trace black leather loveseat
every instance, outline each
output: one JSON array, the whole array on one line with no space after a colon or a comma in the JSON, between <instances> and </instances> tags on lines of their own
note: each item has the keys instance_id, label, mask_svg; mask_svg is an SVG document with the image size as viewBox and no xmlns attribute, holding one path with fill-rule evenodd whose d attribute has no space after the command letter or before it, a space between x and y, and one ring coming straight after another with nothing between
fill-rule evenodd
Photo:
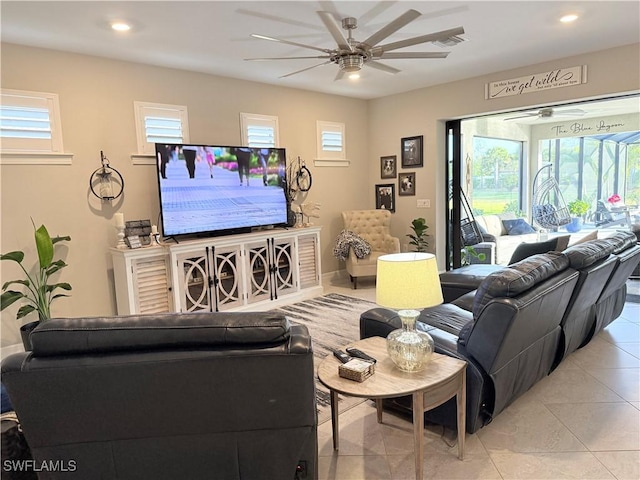
<instances>
[{"instance_id":1,"label":"black leather loveseat","mask_svg":"<svg viewBox=\"0 0 640 480\"><path fill-rule=\"evenodd\" d=\"M306 327L290 325L285 317L268 313L201 313L105 318L54 319L38 327L32 334L33 352L8 356L2 363L2 377L38 467L56 465L53 471L41 471L40 478L87 479L208 479L235 480L317 478L317 420L312 345Z\"/></svg>"},{"instance_id":2,"label":"black leather loveseat","mask_svg":"<svg viewBox=\"0 0 640 480\"><path fill-rule=\"evenodd\" d=\"M626 279L640 259L640 249L624 231L608 239L586 242L565 251L536 255L507 267L493 267L474 265L459 272L462 281L456 286L452 274L447 274L445 299L461 295L453 301L422 311L416 327L428 332L434 337L436 352L467 360L467 431L472 434L489 422L507 406L555 368L569 353L582 346L620 314L626 293ZM363 313L360 320L360 337L385 336L391 331L402 326L396 313L386 309L376 308ZM454 427L456 420L455 402L449 402L424 414L427 421ZM411 403L402 398L387 401L386 406L409 411Z\"/></svg>"}]
</instances>

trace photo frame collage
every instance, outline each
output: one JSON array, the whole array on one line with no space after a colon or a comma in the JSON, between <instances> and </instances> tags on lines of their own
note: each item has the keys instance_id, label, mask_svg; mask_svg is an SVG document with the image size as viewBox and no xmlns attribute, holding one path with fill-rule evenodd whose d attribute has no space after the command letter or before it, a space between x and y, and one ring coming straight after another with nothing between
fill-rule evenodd
<instances>
[{"instance_id":1,"label":"photo frame collage","mask_svg":"<svg viewBox=\"0 0 640 480\"><path fill-rule=\"evenodd\" d=\"M398 171L397 155L380 157L380 175L381 179L393 179L397 178L397 188L399 196L416 196L416 171ZM423 167L423 136L414 136L401 139L401 169ZM386 184L376 184L375 189L376 209L385 209L395 212L395 197L396 185L392 183Z\"/></svg>"}]
</instances>

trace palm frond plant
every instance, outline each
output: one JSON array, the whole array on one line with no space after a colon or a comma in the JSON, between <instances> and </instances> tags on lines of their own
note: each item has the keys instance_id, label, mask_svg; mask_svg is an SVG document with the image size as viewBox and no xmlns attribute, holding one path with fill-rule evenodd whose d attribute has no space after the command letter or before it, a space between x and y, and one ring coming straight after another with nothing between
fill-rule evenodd
<instances>
[{"instance_id":1,"label":"palm frond plant","mask_svg":"<svg viewBox=\"0 0 640 480\"><path fill-rule=\"evenodd\" d=\"M50 283L50 277L68 265L62 259L54 260L54 245L60 242L72 240L69 236L57 236L52 238L43 224L37 230L34 223L34 231L35 243L38 256L38 264L35 272L30 274L23 264L25 256L24 251L15 251L0 255L0 260L6 260L16 262L25 274L25 279L7 281L2 287L2 294L0 300L0 312L21 299L27 302L18 309L17 319L20 319L33 312L37 312L40 322L45 321L51 318L50 306L54 299L70 296L63 293L55 293L59 290L70 291L72 288L70 284L65 282L59 283ZM23 286L20 290L8 289L16 285Z\"/></svg>"}]
</instances>

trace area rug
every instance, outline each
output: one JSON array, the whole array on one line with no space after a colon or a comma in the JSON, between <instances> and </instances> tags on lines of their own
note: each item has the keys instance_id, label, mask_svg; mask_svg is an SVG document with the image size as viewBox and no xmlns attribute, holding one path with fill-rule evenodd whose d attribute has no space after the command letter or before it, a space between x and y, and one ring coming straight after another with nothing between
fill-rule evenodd
<instances>
[{"instance_id":1,"label":"area rug","mask_svg":"<svg viewBox=\"0 0 640 480\"><path fill-rule=\"evenodd\" d=\"M335 349L342 349L346 344L359 340L359 322L360 314L372 308L377 307L375 303L364 300L334 293L322 296L272 310L286 315L291 322L307 326L312 340L314 355L314 364L316 372L320 362ZM316 379L316 389L318 416L319 425L330 419L330 397L329 390ZM339 395L339 411L343 412L365 401L361 398L346 397Z\"/></svg>"}]
</instances>

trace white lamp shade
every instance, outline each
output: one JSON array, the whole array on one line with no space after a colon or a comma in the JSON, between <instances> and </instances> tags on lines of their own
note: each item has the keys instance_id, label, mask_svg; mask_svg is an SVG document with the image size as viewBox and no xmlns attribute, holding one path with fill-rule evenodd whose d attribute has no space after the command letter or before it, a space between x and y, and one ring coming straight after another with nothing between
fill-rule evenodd
<instances>
[{"instance_id":1,"label":"white lamp shade","mask_svg":"<svg viewBox=\"0 0 640 480\"><path fill-rule=\"evenodd\" d=\"M410 253L388 254L379 257L377 263L376 295L376 303L384 307L396 309L419 309L441 304L443 300L436 259L433 254L417 252Z\"/></svg>"}]
</instances>

